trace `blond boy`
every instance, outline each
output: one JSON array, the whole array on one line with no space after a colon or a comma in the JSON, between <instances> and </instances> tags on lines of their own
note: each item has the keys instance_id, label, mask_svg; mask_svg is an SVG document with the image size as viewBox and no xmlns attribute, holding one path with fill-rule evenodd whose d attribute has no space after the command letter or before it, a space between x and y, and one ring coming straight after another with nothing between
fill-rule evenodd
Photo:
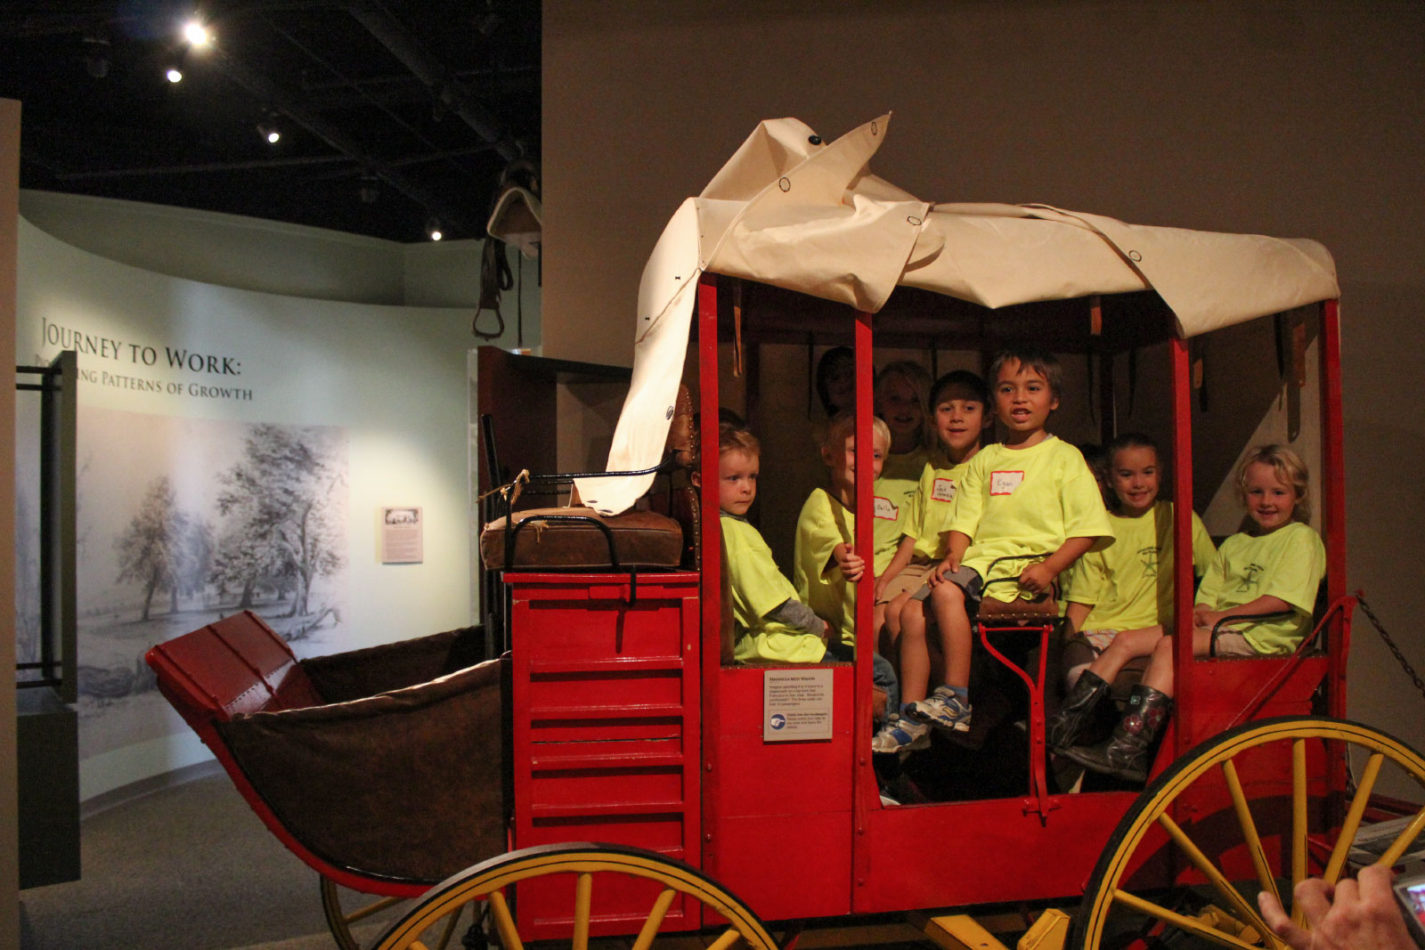
<instances>
[{"instance_id":1,"label":"blond boy","mask_svg":"<svg viewBox=\"0 0 1425 950\"><path fill-rule=\"evenodd\" d=\"M798 597L830 625L832 632L827 652L839 660L854 661L856 640L855 611L855 586L866 570L865 560L855 552L855 486L856 454L854 413L843 413L832 419L820 454L829 471L830 489L815 488L803 506L797 522L793 578ZM899 708L894 667L880 654L873 654L873 683L887 692L887 712ZM892 438L885 422L876 417L872 423L874 447L869 455L873 479L878 477Z\"/></svg>"}]
</instances>

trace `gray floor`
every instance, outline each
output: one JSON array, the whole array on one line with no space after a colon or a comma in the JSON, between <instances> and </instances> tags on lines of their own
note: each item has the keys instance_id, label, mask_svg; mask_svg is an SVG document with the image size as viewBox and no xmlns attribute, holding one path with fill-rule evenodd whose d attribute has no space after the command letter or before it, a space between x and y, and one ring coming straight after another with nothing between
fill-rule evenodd
<instances>
[{"instance_id":1,"label":"gray floor","mask_svg":"<svg viewBox=\"0 0 1425 950\"><path fill-rule=\"evenodd\" d=\"M333 946L320 906L318 876L271 835L223 774L214 774L128 802L83 820L81 881L22 890L22 950L77 950L81 948L124 948L128 950L233 950L239 948L274 950L330 950Z\"/></svg>"}]
</instances>

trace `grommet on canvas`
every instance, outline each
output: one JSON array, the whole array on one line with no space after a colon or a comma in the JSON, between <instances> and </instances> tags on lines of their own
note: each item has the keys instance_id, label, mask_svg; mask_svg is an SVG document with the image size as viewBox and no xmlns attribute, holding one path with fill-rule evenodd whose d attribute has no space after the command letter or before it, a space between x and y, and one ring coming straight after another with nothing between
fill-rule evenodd
<instances>
[{"instance_id":1,"label":"grommet on canvas","mask_svg":"<svg viewBox=\"0 0 1425 950\"><path fill-rule=\"evenodd\" d=\"M878 135L878 122L873 120L870 124L870 130L872 135Z\"/></svg>"},{"instance_id":2,"label":"grommet on canvas","mask_svg":"<svg viewBox=\"0 0 1425 950\"><path fill-rule=\"evenodd\" d=\"M919 216L911 215L906 218L908 223L914 226L918 226L922 224L922 220Z\"/></svg>"},{"instance_id":3,"label":"grommet on canvas","mask_svg":"<svg viewBox=\"0 0 1425 950\"><path fill-rule=\"evenodd\" d=\"M1129 250L1127 256L1136 263L1142 260L1142 255L1137 250Z\"/></svg>"},{"instance_id":4,"label":"grommet on canvas","mask_svg":"<svg viewBox=\"0 0 1425 950\"><path fill-rule=\"evenodd\" d=\"M778 182L779 188L784 192L788 192L791 187L790 179L786 177L781 177Z\"/></svg>"},{"instance_id":5,"label":"grommet on canvas","mask_svg":"<svg viewBox=\"0 0 1425 950\"><path fill-rule=\"evenodd\" d=\"M816 146L823 144L823 140L818 134L813 134L808 137L809 144Z\"/></svg>"}]
</instances>

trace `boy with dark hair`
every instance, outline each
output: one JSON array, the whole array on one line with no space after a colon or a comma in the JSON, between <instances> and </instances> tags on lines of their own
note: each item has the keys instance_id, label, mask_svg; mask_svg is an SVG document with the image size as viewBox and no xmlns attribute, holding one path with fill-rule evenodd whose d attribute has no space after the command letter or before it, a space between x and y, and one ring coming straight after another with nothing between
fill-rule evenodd
<instances>
[{"instance_id":1,"label":"boy with dark hair","mask_svg":"<svg viewBox=\"0 0 1425 950\"><path fill-rule=\"evenodd\" d=\"M1078 449L1050 434L1045 427L1051 413L1058 408L1062 369L1052 354L1029 350L1011 350L1000 353L990 368L991 398L1005 433L1003 442L986 446L972 458L959 484L949 527L948 553L928 578L928 594L945 659L944 683L925 699L905 706L904 716L944 729L967 732L972 717L968 691L972 641L970 620L984 595L1008 602L1020 597L1032 598L1048 590L1058 575L1093 546L1112 542L1112 531L1096 479ZM901 640L924 632L906 627Z\"/></svg>"}]
</instances>

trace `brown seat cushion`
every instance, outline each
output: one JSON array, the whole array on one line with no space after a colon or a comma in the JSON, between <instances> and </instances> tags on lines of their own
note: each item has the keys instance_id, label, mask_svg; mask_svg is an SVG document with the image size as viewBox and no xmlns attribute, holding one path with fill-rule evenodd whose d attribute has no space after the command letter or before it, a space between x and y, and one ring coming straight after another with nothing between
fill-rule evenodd
<instances>
[{"instance_id":1,"label":"brown seat cushion","mask_svg":"<svg viewBox=\"0 0 1425 950\"><path fill-rule=\"evenodd\" d=\"M1059 616L1058 604L1052 596L1042 594L1031 600L1020 598L1007 602L987 596L981 600L978 610L978 618L985 623L1024 621L1039 623L1048 620L1057 620Z\"/></svg>"},{"instance_id":2,"label":"brown seat cushion","mask_svg":"<svg viewBox=\"0 0 1425 950\"><path fill-rule=\"evenodd\" d=\"M612 566L608 537L600 524L611 533L619 567L676 568L681 563L683 548L683 530L676 520L654 512L633 510L612 516L602 515L587 507L535 508L516 512L512 516L515 527L512 556L506 564L506 519L502 517L486 525L481 535L481 555L487 569L529 569L533 568L606 569Z\"/></svg>"}]
</instances>

